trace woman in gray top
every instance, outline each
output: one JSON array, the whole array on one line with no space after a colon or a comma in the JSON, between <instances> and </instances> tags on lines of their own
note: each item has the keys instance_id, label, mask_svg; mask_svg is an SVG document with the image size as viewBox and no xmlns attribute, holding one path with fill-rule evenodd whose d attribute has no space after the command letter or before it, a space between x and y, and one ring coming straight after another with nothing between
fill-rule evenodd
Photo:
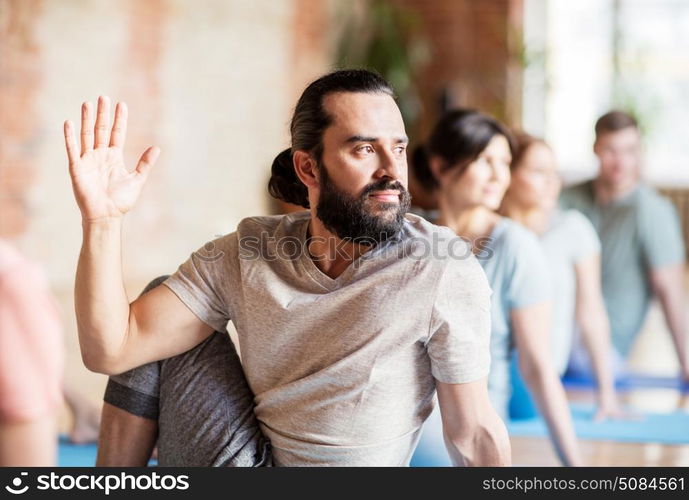
<instances>
[{"instance_id":1,"label":"woman in gray top","mask_svg":"<svg viewBox=\"0 0 689 500\"><path fill-rule=\"evenodd\" d=\"M515 142L516 146L512 163L512 180L503 202L502 213L530 229L539 236L549 267L552 287L553 315L550 344L556 369L561 375L565 372L572 349L575 326L580 330L582 339L590 355L598 383L598 419L620 414L614 391L610 342L610 329L602 295L600 273L600 243L595 230L586 217L576 210L558 210L558 201L561 185L553 152L544 141L525 134L517 134Z\"/></svg>"},{"instance_id":2,"label":"woman in gray top","mask_svg":"<svg viewBox=\"0 0 689 500\"><path fill-rule=\"evenodd\" d=\"M537 237L521 225L496 213L510 181L510 166L512 158L512 139L505 127L493 118L473 110L454 110L445 114L436 126L427 145L416 148L413 159L414 171L419 181L427 188L436 190L439 212L436 223L448 227L472 244L474 252L483 267L493 291L491 309L491 367L488 381L490 397L498 413L506 419L510 390L509 365L512 352L516 347L519 354L519 368L548 426L557 453L565 465L581 465L581 460L565 393L552 361L548 343L551 320L551 307L548 269ZM440 435L436 418L427 424L421 442L420 451Z\"/></svg>"}]
</instances>

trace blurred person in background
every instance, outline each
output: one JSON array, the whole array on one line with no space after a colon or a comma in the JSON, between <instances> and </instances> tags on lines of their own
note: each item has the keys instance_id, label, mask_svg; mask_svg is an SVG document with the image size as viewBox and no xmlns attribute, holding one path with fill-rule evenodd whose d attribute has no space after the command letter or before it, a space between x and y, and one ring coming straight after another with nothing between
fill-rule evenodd
<instances>
[{"instance_id":1,"label":"blurred person in background","mask_svg":"<svg viewBox=\"0 0 689 500\"><path fill-rule=\"evenodd\" d=\"M4 185L0 191L0 466L47 466L56 465L58 420L63 398L72 412L73 422L69 438L76 443L93 442L98 437L99 410L76 390L63 384L63 345L61 322L57 304L51 293L46 276L40 265L26 257L15 247L14 240L25 232L28 225L29 213L25 197L16 186Z\"/></svg>"},{"instance_id":2,"label":"blurred person in background","mask_svg":"<svg viewBox=\"0 0 689 500\"><path fill-rule=\"evenodd\" d=\"M512 140L509 131L495 119L477 111L460 109L447 112L435 126L427 145L416 147L412 161L416 177L428 189L437 190L439 214L436 224L449 227L458 235L473 242L474 251L485 271L493 291L491 307L491 366L488 380L491 401L504 420L508 419L508 404L511 392L510 361L514 349L518 352L519 368L546 422L557 453L563 464L570 466L581 465L581 460L565 393L552 361L549 345L551 318L551 299L547 264L537 237L523 226L496 213L510 182L510 166L512 159ZM438 427L437 417L425 426L420 446L429 446Z\"/></svg>"},{"instance_id":3,"label":"blurred person in background","mask_svg":"<svg viewBox=\"0 0 689 500\"><path fill-rule=\"evenodd\" d=\"M593 149L599 161L599 173L595 179L565 189L560 196L560 205L566 209L577 209L588 218L596 230L601 242L602 291L611 327L611 337L619 371L624 371L625 362L644 322L652 296L659 300L677 352L682 377L689 381L689 366L685 315L684 274L685 250L678 216L672 204L640 179L642 148L640 131L636 120L629 114L619 111L611 111L600 117L595 126L596 137ZM592 370L582 344L578 342L573 351L570 369L575 373L590 374Z\"/></svg>"},{"instance_id":4,"label":"blurred person in background","mask_svg":"<svg viewBox=\"0 0 689 500\"><path fill-rule=\"evenodd\" d=\"M63 348L60 321L57 308L50 294L45 276L37 265L24 257L6 240L0 240L0 466L48 466L56 464L57 450L57 422L62 403Z\"/></svg>"},{"instance_id":5,"label":"blurred person in background","mask_svg":"<svg viewBox=\"0 0 689 500\"><path fill-rule=\"evenodd\" d=\"M552 326L550 334L550 343L553 361L558 374L562 376L567 369L573 342L574 329L578 327L591 358L598 383L598 409L595 419L621 416L614 388L609 324L602 296L600 277L600 243L596 232L587 218L576 210L558 210L558 200L561 184L554 155L550 147L542 140L519 132L515 136L515 149L511 166L511 182L502 204L501 213L525 226L539 236L549 267L553 303Z\"/></svg>"}]
</instances>

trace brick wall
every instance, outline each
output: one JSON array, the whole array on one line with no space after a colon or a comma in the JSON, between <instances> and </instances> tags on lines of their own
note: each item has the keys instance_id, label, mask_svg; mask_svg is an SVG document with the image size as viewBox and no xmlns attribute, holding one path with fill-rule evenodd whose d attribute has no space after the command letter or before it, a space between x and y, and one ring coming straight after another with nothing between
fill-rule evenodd
<instances>
[{"instance_id":1,"label":"brick wall","mask_svg":"<svg viewBox=\"0 0 689 500\"><path fill-rule=\"evenodd\" d=\"M431 49L431 62L418 78L424 105L420 131L427 132L437 117L442 93L446 90L453 105L475 107L512 123L519 123L521 86L519 66L515 58L518 48L518 38L521 33L522 0L394 0L399 6L416 12L423 21Z\"/></svg>"},{"instance_id":2,"label":"brick wall","mask_svg":"<svg viewBox=\"0 0 689 500\"><path fill-rule=\"evenodd\" d=\"M241 217L271 212L265 185L271 160L287 142L287 123L296 84L292 78L295 1L251 2L240 0L205 0L201 3L182 0L61 0L0 0L0 235L17 237L15 242L26 253L43 264L62 310L67 348L67 377L98 399L105 378L85 372L78 353L72 295L74 275L81 239L80 218L71 190L62 135L62 123L67 117L78 123L80 103L104 93L129 103L130 119L125 158L132 166L145 147L156 143L163 151L134 211L126 217L124 248L125 285L131 298L154 276L172 272L191 252L216 235L233 230Z\"/></svg>"},{"instance_id":3,"label":"brick wall","mask_svg":"<svg viewBox=\"0 0 689 500\"><path fill-rule=\"evenodd\" d=\"M19 236L25 233L29 220L26 194L34 181L38 169L34 162L34 147L41 139L42 132L34 125L39 120L36 99L43 80L42 59L33 17L41 13L41 1L33 0L10 4L8 0L0 0L0 29L2 34L0 40L0 235Z\"/></svg>"}]
</instances>

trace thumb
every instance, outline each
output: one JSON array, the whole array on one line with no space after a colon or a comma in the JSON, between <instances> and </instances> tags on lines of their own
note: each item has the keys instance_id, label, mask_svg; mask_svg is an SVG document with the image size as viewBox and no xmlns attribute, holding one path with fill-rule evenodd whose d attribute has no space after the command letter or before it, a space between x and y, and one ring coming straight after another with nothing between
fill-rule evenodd
<instances>
[{"instance_id":1,"label":"thumb","mask_svg":"<svg viewBox=\"0 0 689 500\"><path fill-rule=\"evenodd\" d=\"M151 168L155 163L160 153L160 148L154 146L148 148L141 156L135 170L138 176L140 176L145 180L149 173Z\"/></svg>"}]
</instances>

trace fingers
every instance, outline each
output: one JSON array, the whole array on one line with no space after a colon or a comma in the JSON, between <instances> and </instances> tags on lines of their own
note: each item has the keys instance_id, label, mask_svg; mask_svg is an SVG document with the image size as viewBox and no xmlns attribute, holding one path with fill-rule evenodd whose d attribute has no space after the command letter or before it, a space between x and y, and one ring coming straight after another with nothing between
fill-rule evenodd
<instances>
[{"instance_id":1,"label":"fingers","mask_svg":"<svg viewBox=\"0 0 689 500\"><path fill-rule=\"evenodd\" d=\"M74 164L79 157L79 153L77 149L77 146L74 134L74 127L71 121L65 121L64 126L64 136L66 148L70 166Z\"/></svg>"},{"instance_id":2,"label":"fingers","mask_svg":"<svg viewBox=\"0 0 689 500\"><path fill-rule=\"evenodd\" d=\"M109 142L110 109L110 99L106 96L100 96L98 102L97 117L95 127L95 139L94 146L95 148L107 146Z\"/></svg>"},{"instance_id":3,"label":"fingers","mask_svg":"<svg viewBox=\"0 0 689 500\"><path fill-rule=\"evenodd\" d=\"M92 149L93 141L93 124L92 126L93 117L92 105L89 101L82 104L81 115L81 155L84 155L88 151Z\"/></svg>"},{"instance_id":4,"label":"fingers","mask_svg":"<svg viewBox=\"0 0 689 500\"><path fill-rule=\"evenodd\" d=\"M110 138L110 147L116 147L123 148L126 136L127 122L127 105L123 102L119 102L116 107L115 112L115 118Z\"/></svg>"},{"instance_id":5,"label":"fingers","mask_svg":"<svg viewBox=\"0 0 689 500\"><path fill-rule=\"evenodd\" d=\"M160 148L156 147L149 147L142 155L137 165L136 170L137 174L145 180L147 177L151 168L155 163L160 153Z\"/></svg>"}]
</instances>

